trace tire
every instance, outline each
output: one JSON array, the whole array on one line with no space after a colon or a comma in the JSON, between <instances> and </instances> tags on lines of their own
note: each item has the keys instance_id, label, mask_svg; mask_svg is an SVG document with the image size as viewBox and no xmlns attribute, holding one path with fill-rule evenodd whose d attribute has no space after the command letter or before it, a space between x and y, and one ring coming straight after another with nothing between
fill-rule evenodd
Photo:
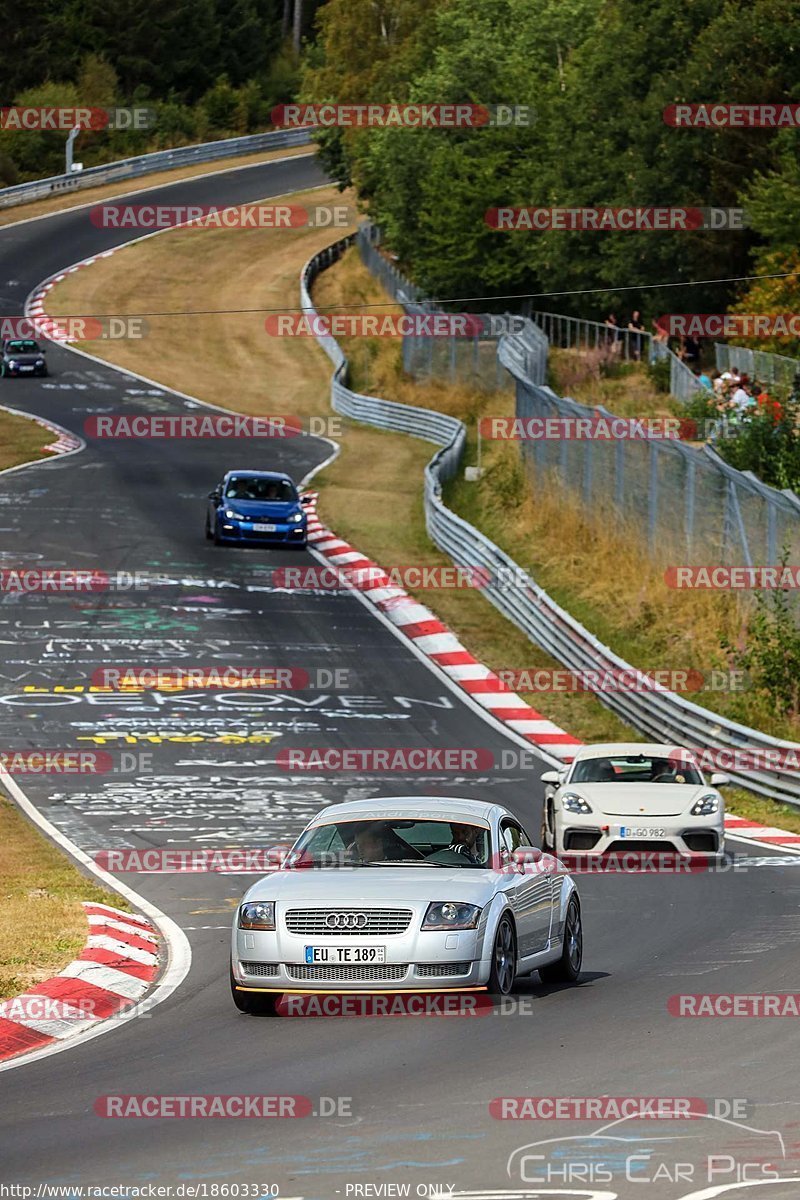
<instances>
[{"instance_id":1,"label":"tire","mask_svg":"<svg viewBox=\"0 0 800 1200\"><path fill-rule=\"evenodd\" d=\"M211 529L210 522L207 515L205 525L205 536L207 540L213 540L213 533Z\"/></svg>"},{"instance_id":2,"label":"tire","mask_svg":"<svg viewBox=\"0 0 800 1200\"><path fill-rule=\"evenodd\" d=\"M280 998L280 993L269 993L247 992L237 991L236 982L231 968L230 977L232 998L235 1005L239 1011L249 1015L275 1016L277 1003Z\"/></svg>"},{"instance_id":3,"label":"tire","mask_svg":"<svg viewBox=\"0 0 800 1200\"><path fill-rule=\"evenodd\" d=\"M508 996L512 991L517 972L517 945L515 929L509 916L504 914L499 921L493 944L491 969L488 982L488 993L497 996Z\"/></svg>"},{"instance_id":4,"label":"tire","mask_svg":"<svg viewBox=\"0 0 800 1200\"><path fill-rule=\"evenodd\" d=\"M549 984L577 982L580 976L583 948L582 918L578 899L573 895L568 903L561 956L556 962L539 968L539 974L542 982Z\"/></svg>"},{"instance_id":5,"label":"tire","mask_svg":"<svg viewBox=\"0 0 800 1200\"><path fill-rule=\"evenodd\" d=\"M212 536L213 538L214 544L218 546L223 544L219 529L219 523L216 519L215 522Z\"/></svg>"}]
</instances>

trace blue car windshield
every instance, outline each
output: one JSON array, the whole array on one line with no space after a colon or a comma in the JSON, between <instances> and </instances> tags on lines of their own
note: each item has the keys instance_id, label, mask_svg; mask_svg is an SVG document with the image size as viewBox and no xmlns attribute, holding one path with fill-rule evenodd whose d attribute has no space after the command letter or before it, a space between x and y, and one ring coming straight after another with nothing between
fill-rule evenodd
<instances>
[{"instance_id":1,"label":"blue car windshield","mask_svg":"<svg viewBox=\"0 0 800 1200\"><path fill-rule=\"evenodd\" d=\"M9 341L6 346L7 353L32 353L41 352L37 342L32 340L21 340L17 341Z\"/></svg>"},{"instance_id":2,"label":"blue car windshield","mask_svg":"<svg viewBox=\"0 0 800 1200\"><path fill-rule=\"evenodd\" d=\"M229 479L225 493L225 498L249 501L278 502L291 502L297 500L297 493L292 483L286 480L273 480L256 477L238 476Z\"/></svg>"}]
</instances>

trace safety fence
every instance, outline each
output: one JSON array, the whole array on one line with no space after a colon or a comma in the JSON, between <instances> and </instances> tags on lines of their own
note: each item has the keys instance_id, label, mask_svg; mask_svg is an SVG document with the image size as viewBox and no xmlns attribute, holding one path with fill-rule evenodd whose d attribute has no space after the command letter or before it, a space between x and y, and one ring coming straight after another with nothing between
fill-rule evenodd
<instances>
[{"instance_id":1,"label":"safety fence","mask_svg":"<svg viewBox=\"0 0 800 1200\"><path fill-rule=\"evenodd\" d=\"M310 132L305 129L275 131L158 151L129 158L71 173L28 182L0 189L0 208L22 204L61 193L74 191L180 167L282 148L303 145L311 142Z\"/></svg>"},{"instance_id":2,"label":"safety fence","mask_svg":"<svg viewBox=\"0 0 800 1200\"><path fill-rule=\"evenodd\" d=\"M572 671L636 671L557 605L512 558L444 504L442 487L459 473L467 433L462 422L447 415L353 392L347 385L348 362L335 339L323 335L318 339L335 366L330 397L334 410L363 423L420 437L440 445L424 472L424 503L428 533L436 546L451 557L456 564L481 568L489 582L482 592L497 609L555 659ZM598 693L598 699L639 732L655 740L715 752L718 758L744 752L757 757L751 770L733 760L726 770L735 782L762 795L800 806L800 773L792 768L792 755L800 762L800 744L775 739L715 714L666 689ZM309 291L317 275L336 261L355 240L350 236L321 251L306 263L300 277L301 308L310 314L316 313ZM510 364L505 345L500 350Z\"/></svg>"},{"instance_id":3,"label":"safety fence","mask_svg":"<svg viewBox=\"0 0 800 1200\"><path fill-rule=\"evenodd\" d=\"M750 379L772 386L788 390L792 389L800 373L800 360L781 355L723 343L715 343L715 354L716 368L721 372L736 368L743 374L749 375Z\"/></svg>"}]
</instances>

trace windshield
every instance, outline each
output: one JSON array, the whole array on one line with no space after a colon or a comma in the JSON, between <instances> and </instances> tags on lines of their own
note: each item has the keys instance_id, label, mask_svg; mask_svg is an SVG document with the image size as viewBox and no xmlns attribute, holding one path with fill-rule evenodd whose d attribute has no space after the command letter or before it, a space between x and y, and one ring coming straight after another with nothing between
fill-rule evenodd
<instances>
[{"instance_id":1,"label":"windshield","mask_svg":"<svg viewBox=\"0 0 800 1200\"><path fill-rule=\"evenodd\" d=\"M702 785L702 779L697 768L676 758L656 757L645 755L625 755L621 756L590 758L576 762L569 782L574 784L583 783L660 783Z\"/></svg>"},{"instance_id":2,"label":"windshield","mask_svg":"<svg viewBox=\"0 0 800 1200\"><path fill-rule=\"evenodd\" d=\"M237 476L229 480L225 494L226 498L250 501L283 502L297 501L297 493L292 483L284 480L273 480L255 477Z\"/></svg>"},{"instance_id":3,"label":"windshield","mask_svg":"<svg viewBox=\"0 0 800 1200\"><path fill-rule=\"evenodd\" d=\"M18 340L14 341L9 341L6 346L7 353L27 354L41 352L37 342L33 340Z\"/></svg>"},{"instance_id":4,"label":"windshield","mask_svg":"<svg viewBox=\"0 0 800 1200\"><path fill-rule=\"evenodd\" d=\"M395 818L339 822L317 826L301 835L286 862L285 866L331 867L400 865L458 867L469 869L486 868L490 865L490 836L487 828L470 823Z\"/></svg>"}]
</instances>

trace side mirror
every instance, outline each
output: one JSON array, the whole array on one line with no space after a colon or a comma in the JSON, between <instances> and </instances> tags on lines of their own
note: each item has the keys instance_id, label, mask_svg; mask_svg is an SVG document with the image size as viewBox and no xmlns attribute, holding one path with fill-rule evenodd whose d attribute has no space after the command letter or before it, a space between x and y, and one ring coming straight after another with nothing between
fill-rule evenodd
<instances>
[{"instance_id":1,"label":"side mirror","mask_svg":"<svg viewBox=\"0 0 800 1200\"><path fill-rule=\"evenodd\" d=\"M710 778L710 785L713 787L720 787L728 785L731 783L731 779L727 774L721 773L713 773Z\"/></svg>"},{"instance_id":2,"label":"side mirror","mask_svg":"<svg viewBox=\"0 0 800 1200\"><path fill-rule=\"evenodd\" d=\"M219 490L214 490L208 493L208 499L213 500L219 500L221 497Z\"/></svg>"},{"instance_id":3,"label":"side mirror","mask_svg":"<svg viewBox=\"0 0 800 1200\"><path fill-rule=\"evenodd\" d=\"M309 495L300 495L300 501L301 505L306 506L314 505L313 504L316 498Z\"/></svg>"},{"instance_id":4,"label":"side mirror","mask_svg":"<svg viewBox=\"0 0 800 1200\"><path fill-rule=\"evenodd\" d=\"M520 847L512 852L510 856L510 861L519 871L523 872L540 863L543 857L543 853L541 849L535 847L528 846L524 847Z\"/></svg>"},{"instance_id":5,"label":"side mirror","mask_svg":"<svg viewBox=\"0 0 800 1200\"><path fill-rule=\"evenodd\" d=\"M561 781L561 773L555 770L544 772L541 777L541 782L558 786Z\"/></svg>"}]
</instances>

